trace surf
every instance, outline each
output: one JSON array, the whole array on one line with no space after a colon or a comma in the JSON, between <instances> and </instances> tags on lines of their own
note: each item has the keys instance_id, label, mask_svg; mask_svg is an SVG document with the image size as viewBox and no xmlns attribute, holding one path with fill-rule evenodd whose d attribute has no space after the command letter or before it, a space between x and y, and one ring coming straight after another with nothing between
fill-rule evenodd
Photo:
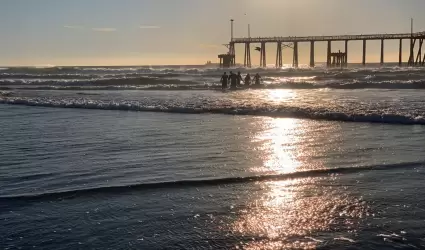
<instances>
[{"instance_id":1,"label":"surf","mask_svg":"<svg viewBox=\"0 0 425 250\"><path fill-rule=\"evenodd\" d=\"M233 106L205 104L193 104L160 102L123 101L113 101L95 100L84 98L58 99L46 98L33 98L0 96L0 104L17 105L58 108L90 109L131 111L142 112L153 112L191 114L210 114L264 116L270 117L291 118L348 122L378 123L385 124L414 125L425 125L425 114L409 114L387 113L379 113L378 111L360 112L351 112L321 108L306 107L306 108L287 105L283 105L275 106L271 105L251 106L233 105Z\"/></svg>"}]
</instances>

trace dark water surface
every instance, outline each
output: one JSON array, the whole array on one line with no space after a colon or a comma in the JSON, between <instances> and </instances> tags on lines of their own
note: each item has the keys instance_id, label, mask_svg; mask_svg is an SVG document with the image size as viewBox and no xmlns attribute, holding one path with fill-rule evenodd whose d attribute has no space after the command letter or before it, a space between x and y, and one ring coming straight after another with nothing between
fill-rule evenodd
<instances>
[{"instance_id":1,"label":"dark water surface","mask_svg":"<svg viewBox=\"0 0 425 250\"><path fill-rule=\"evenodd\" d=\"M3 249L233 249L280 249L284 248L313 249L421 249L425 247L424 151L423 146L425 127L418 125L403 125L325 121L247 116L172 114L74 109L62 109L8 105L0 105L0 241Z\"/></svg>"}]
</instances>

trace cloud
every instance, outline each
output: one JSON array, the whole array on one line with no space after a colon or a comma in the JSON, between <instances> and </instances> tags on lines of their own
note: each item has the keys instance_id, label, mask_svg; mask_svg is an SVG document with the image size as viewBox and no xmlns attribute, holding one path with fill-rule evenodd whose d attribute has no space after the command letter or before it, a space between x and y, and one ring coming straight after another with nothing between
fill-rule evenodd
<instances>
[{"instance_id":1,"label":"cloud","mask_svg":"<svg viewBox=\"0 0 425 250\"><path fill-rule=\"evenodd\" d=\"M93 31L100 32L114 32L118 30L115 28L92 28Z\"/></svg>"},{"instance_id":2,"label":"cloud","mask_svg":"<svg viewBox=\"0 0 425 250\"><path fill-rule=\"evenodd\" d=\"M83 26L73 25L65 25L62 27L70 29L84 29L84 27Z\"/></svg>"},{"instance_id":3,"label":"cloud","mask_svg":"<svg viewBox=\"0 0 425 250\"><path fill-rule=\"evenodd\" d=\"M159 29L160 27L161 26L147 25L143 25L138 27L141 29Z\"/></svg>"}]
</instances>

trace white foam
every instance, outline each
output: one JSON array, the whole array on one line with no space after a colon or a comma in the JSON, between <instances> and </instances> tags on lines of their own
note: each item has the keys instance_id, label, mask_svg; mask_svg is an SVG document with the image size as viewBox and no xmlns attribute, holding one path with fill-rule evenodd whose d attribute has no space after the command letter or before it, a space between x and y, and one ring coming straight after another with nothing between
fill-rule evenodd
<instances>
[{"instance_id":1,"label":"white foam","mask_svg":"<svg viewBox=\"0 0 425 250\"><path fill-rule=\"evenodd\" d=\"M404 124L409 125L418 124L425 125L425 120L423 116L417 115L415 116L403 114L380 113L369 111L365 113L352 113L348 111L339 111L320 108L304 108L289 106L257 106L238 104L229 105L224 102L220 104L208 103L188 104L190 103L180 103L176 101L158 101L146 99L145 101L114 101L94 100L83 98L72 98L64 99L42 98L8 97L0 97L0 103L5 104L63 108L97 109L110 110L137 111L161 112L176 113L200 114L205 113L240 115L254 115L259 116L282 117L300 118L309 119L338 121L355 122L367 122L393 124Z\"/></svg>"}]
</instances>

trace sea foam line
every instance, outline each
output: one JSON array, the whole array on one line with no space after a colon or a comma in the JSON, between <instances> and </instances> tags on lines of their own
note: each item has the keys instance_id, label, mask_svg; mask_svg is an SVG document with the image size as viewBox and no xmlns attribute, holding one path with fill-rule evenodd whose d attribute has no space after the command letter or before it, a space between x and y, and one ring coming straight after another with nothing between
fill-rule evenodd
<instances>
[{"instance_id":1,"label":"sea foam line","mask_svg":"<svg viewBox=\"0 0 425 250\"><path fill-rule=\"evenodd\" d=\"M393 124L414 125L416 124L425 125L425 117L399 114L359 113L347 113L319 108L306 108L286 106L261 106L257 107L247 106L218 106L204 105L190 106L186 104L159 104L141 103L136 101L128 102L120 102L93 100L87 99L54 100L46 98L32 98L10 97L0 96L0 104L20 105L59 108L72 108L89 109L112 110L135 111L192 114L215 114L238 115L266 116L271 117L294 118L300 118L318 120L338 121L347 122L363 122Z\"/></svg>"}]
</instances>

